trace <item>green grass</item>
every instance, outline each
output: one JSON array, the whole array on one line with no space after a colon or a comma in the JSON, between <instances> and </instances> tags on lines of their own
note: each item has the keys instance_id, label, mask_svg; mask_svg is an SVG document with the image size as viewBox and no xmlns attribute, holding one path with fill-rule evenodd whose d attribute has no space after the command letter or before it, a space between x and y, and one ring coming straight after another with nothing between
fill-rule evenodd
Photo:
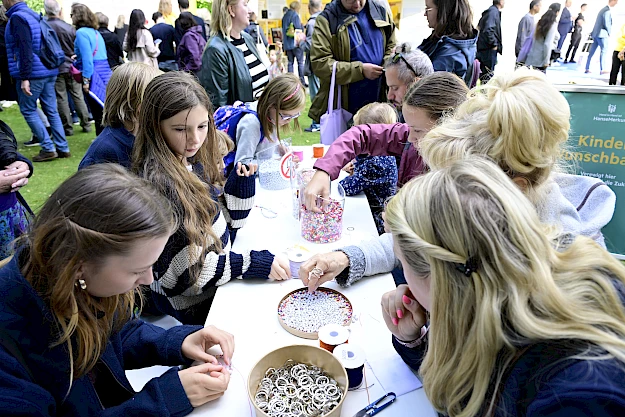
<instances>
[{"instance_id":1,"label":"green grass","mask_svg":"<svg viewBox=\"0 0 625 417\"><path fill-rule=\"evenodd\" d=\"M37 212L54 190L67 178L77 170L78 165L95 136L95 130L91 133L82 133L80 126L74 126L74 135L68 138L72 158L54 160L34 164L34 172L27 185L19 190L34 211ZM18 151L30 159L40 151L40 147L26 147L22 144L31 139L31 132L16 104L0 112L0 119L7 123L13 130L18 142ZM286 137L291 137L294 145L311 145L319 142L320 138L319 133L307 133L302 129L309 127L311 122L307 115L311 100L307 99L306 109L298 119L302 130L282 135Z\"/></svg>"}]
</instances>

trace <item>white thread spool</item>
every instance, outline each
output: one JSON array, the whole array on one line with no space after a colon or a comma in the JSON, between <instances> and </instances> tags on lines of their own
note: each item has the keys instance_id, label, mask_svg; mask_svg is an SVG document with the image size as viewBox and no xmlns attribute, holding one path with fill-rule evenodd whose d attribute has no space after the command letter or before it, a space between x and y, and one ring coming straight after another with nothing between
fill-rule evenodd
<instances>
[{"instance_id":1,"label":"white thread spool","mask_svg":"<svg viewBox=\"0 0 625 417\"><path fill-rule=\"evenodd\" d=\"M290 267L291 274L293 278L299 278L299 269L303 262L309 259L311 255L309 252L296 249L288 251L288 256Z\"/></svg>"},{"instance_id":2,"label":"white thread spool","mask_svg":"<svg viewBox=\"0 0 625 417\"><path fill-rule=\"evenodd\" d=\"M337 346L348 343L348 341L350 334L350 330L346 327L336 324L328 324L321 327L318 332L318 335L320 343L320 347L332 353Z\"/></svg>"}]
</instances>

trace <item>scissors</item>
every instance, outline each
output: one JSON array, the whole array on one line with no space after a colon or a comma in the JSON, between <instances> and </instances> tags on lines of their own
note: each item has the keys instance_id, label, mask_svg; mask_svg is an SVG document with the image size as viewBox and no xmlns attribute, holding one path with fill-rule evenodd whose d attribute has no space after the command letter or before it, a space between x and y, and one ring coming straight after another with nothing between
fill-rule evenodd
<instances>
[{"instance_id":1,"label":"scissors","mask_svg":"<svg viewBox=\"0 0 625 417\"><path fill-rule=\"evenodd\" d=\"M375 401L370 404L355 414L353 417L358 417L373 416L375 415L387 407L395 401L397 397L395 393L389 392L382 397Z\"/></svg>"}]
</instances>

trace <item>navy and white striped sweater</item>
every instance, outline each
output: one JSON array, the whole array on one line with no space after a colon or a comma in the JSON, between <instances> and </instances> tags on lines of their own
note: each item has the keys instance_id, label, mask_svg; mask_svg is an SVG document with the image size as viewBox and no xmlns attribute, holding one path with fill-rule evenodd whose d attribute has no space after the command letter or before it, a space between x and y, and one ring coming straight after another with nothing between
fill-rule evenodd
<instances>
[{"instance_id":1,"label":"navy and white striped sweater","mask_svg":"<svg viewBox=\"0 0 625 417\"><path fill-rule=\"evenodd\" d=\"M238 253L230 252L230 246L236 235L237 230L244 225L254 202L255 188L255 177L239 177L234 170L228 178L224 188L224 194L217 199L221 209L213 221L213 230L221 239L223 250L220 254L215 251L206 253L198 279L194 283L189 273L189 268L200 260L199 250L190 245L185 230L182 226L169 239L162 254L153 268L155 281L150 285L151 293L150 307L155 307L160 313L169 314L185 324L204 324L216 291L216 287L224 284L232 279L268 278L274 257L269 251L249 251ZM195 165L193 170L197 172L203 167Z\"/></svg>"}]
</instances>

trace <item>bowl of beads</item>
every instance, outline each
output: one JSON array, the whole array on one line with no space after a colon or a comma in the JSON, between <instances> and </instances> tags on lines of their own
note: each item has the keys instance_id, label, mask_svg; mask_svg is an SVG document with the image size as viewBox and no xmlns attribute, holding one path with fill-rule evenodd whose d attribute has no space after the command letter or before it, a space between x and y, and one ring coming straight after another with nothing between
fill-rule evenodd
<instances>
[{"instance_id":1,"label":"bowl of beads","mask_svg":"<svg viewBox=\"0 0 625 417\"><path fill-rule=\"evenodd\" d=\"M316 202L320 212L316 212L307 209L304 205L301 205L300 220L301 233L302 237L308 241L316 243L329 243L334 242L340 239L342 234L342 223L345 200L345 191L339 182L333 182L331 185L331 192L329 198L318 197Z\"/></svg>"},{"instance_id":2,"label":"bowl of beads","mask_svg":"<svg viewBox=\"0 0 625 417\"><path fill-rule=\"evenodd\" d=\"M339 417L348 386L347 373L339 361L330 353L318 347L305 345L293 345L280 348L269 353L259 360L250 373L248 379L248 395L256 410L256 415L265 417L298 416Z\"/></svg>"},{"instance_id":3,"label":"bowl of beads","mask_svg":"<svg viewBox=\"0 0 625 417\"><path fill-rule=\"evenodd\" d=\"M283 328L293 335L303 338L317 340L319 328L329 324L336 324L348 327L352 321L353 310L351 302L340 292L324 287L320 287L315 291L309 294L308 287L289 292L278 304L278 319Z\"/></svg>"},{"instance_id":4,"label":"bowl of beads","mask_svg":"<svg viewBox=\"0 0 625 417\"><path fill-rule=\"evenodd\" d=\"M258 168L259 182L261 187L268 190L281 190L290 187L290 160L292 157L290 150L290 139L286 139L275 145L258 152L256 156L258 163Z\"/></svg>"}]
</instances>

